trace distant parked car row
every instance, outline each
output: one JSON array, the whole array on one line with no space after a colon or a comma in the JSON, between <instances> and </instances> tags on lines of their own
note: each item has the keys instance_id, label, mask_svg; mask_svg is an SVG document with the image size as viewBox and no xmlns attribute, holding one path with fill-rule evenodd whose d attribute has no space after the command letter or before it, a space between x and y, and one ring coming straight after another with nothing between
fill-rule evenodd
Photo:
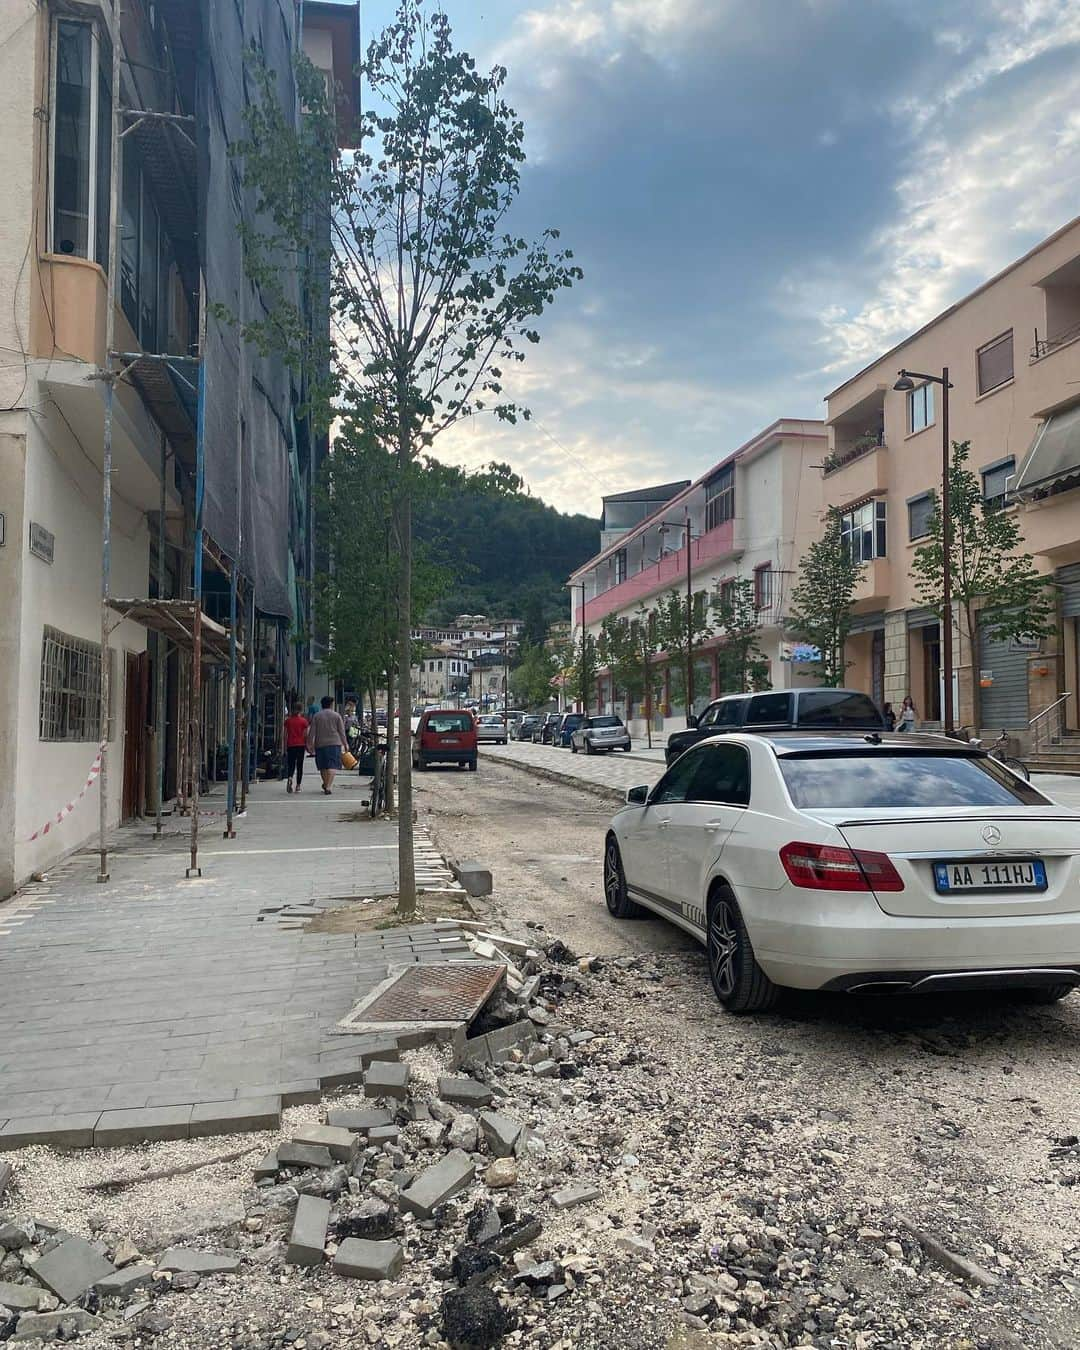
<instances>
[{"instance_id":1,"label":"distant parked car row","mask_svg":"<svg viewBox=\"0 0 1080 1350\"><path fill-rule=\"evenodd\" d=\"M591 754L609 750L629 751L631 747L629 731L618 716L610 714L587 715L579 712L567 713L525 714L511 731L512 738L537 744L546 744Z\"/></svg>"}]
</instances>

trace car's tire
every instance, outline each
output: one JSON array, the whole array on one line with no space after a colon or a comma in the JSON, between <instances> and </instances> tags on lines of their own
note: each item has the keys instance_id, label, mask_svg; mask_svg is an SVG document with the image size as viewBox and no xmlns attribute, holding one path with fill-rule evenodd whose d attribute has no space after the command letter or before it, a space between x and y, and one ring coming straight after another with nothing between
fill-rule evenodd
<instances>
[{"instance_id":1,"label":"car's tire","mask_svg":"<svg viewBox=\"0 0 1080 1350\"><path fill-rule=\"evenodd\" d=\"M468 770L471 772L477 772L477 759L473 759L468 762Z\"/></svg>"},{"instance_id":2,"label":"car's tire","mask_svg":"<svg viewBox=\"0 0 1080 1350\"><path fill-rule=\"evenodd\" d=\"M708 908L706 948L710 979L717 997L728 1012L737 1013L765 1011L774 1005L779 995L779 988L770 981L757 963L745 924L733 892L726 886L717 886L710 897Z\"/></svg>"},{"instance_id":3,"label":"car's tire","mask_svg":"<svg viewBox=\"0 0 1080 1350\"><path fill-rule=\"evenodd\" d=\"M609 834L605 843L603 874L603 882L605 901L612 916L619 919L628 919L644 917L645 913L644 908L628 898L624 872L617 840L613 834Z\"/></svg>"},{"instance_id":4,"label":"car's tire","mask_svg":"<svg viewBox=\"0 0 1080 1350\"><path fill-rule=\"evenodd\" d=\"M1060 1001L1073 992L1076 986L1066 983L1042 987L1020 988L1010 991L1012 996L1016 1001L1035 1006L1052 1004Z\"/></svg>"},{"instance_id":5,"label":"car's tire","mask_svg":"<svg viewBox=\"0 0 1080 1350\"><path fill-rule=\"evenodd\" d=\"M575 744L571 740L570 747L572 754L576 754L578 752Z\"/></svg>"},{"instance_id":6,"label":"car's tire","mask_svg":"<svg viewBox=\"0 0 1080 1350\"><path fill-rule=\"evenodd\" d=\"M586 740L584 744L585 744L585 752L587 755L591 755L594 753L594 749L591 743Z\"/></svg>"}]
</instances>

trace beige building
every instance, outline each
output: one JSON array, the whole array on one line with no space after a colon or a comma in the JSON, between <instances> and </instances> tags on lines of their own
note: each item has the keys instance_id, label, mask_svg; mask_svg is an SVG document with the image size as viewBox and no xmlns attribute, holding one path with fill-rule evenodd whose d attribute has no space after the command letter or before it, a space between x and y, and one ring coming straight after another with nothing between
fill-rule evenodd
<instances>
[{"instance_id":1,"label":"beige building","mask_svg":"<svg viewBox=\"0 0 1080 1350\"><path fill-rule=\"evenodd\" d=\"M471 662L463 649L447 644L427 649L420 661L411 668L414 702L445 701L453 704L468 697L470 685Z\"/></svg>"},{"instance_id":2,"label":"beige building","mask_svg":"<svg viewBox=\"0 0 1080 1350\"><path fill-rule=\"evenodd\" d=\"M846 530L868 566L856 600L858 632L850 640L848 682L895 706L910 692L922 722L939 723L942 705L940 624L920 603L910 574L914 551L926 536L931 492L941 486L941 388L918 382L910 393L892 389L902 368L937 375L947 366L950 380L950 441L971 441L969 467L980 474L985 498L1002 510L1016 512L1027 550L1056 584L1058 635L1046 641L991 642L983 636L975 653L956 641L957 722L970 725L977 686L981 728L997 732L1004 726L1023 740L1078 727L1078 658L1080 635L1080 219L1072 222L826 396L829 454L822 476L825 503L844 511Z\"/></svg>"},{"instance_id":3,"label":"beige building","mask_svg":"<svg viewBox=\"0 0 1080 1350\"><path fill-rule=\"evenodd\" d=\"M310 3L304 20L289 0L259 0L240 9L207 0L164 0L115 6L107 0L0 0L0 101L5 129L0 154L0 345L0 779L0 896L88 840L97 829L100 779L79 799L105 742L108 760L107 825L136 817L183 793L178 689L194 664L183 609L192 614L198 397L210 416L212 451L236 489L223 497L213 473L205 481L202 699L192 720L201 730L201 750L187 779L218 777L232 700L227 679L230 576L234 577L253 660L244 717L253 761L257 733L276 745L282 692L298 683L307 650L307 587L312 565L312 477L321 446L292 413L303 397L279 361L239 351L239 339L208 319L215 355L204 360L205 391L197 395L200 293L238 310L244 283L234 205L243 199L227 145L207 150L224 121L214 100L225 90L233 127L239 126L237 70L258 23L268 31L267 54L291 89L294 49L303 40L329 80L349 93L360 48L356 4ZM111 421L109 707L102 726L103 474L108 380L119 372ZM233 528L232 497L250 505L260 497L257 530ZM171 636L149 621L172 603ZM105 350L112 294L113 351Z\"/></svg>"}]
</instances>

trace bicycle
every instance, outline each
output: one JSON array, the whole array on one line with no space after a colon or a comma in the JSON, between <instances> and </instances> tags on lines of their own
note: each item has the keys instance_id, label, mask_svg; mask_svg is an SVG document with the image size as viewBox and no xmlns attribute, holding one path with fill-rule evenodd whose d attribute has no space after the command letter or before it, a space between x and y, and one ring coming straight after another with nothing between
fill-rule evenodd
<instances>
[{"instance_id":1,"label":"bicycle","mask_svg":"<svg viewBox=\"0 0 1080 1350\"><path fill-rule=\"evenodd\" d=\"M369 804L369 814L372 819L378 818L386 810L386 777L388 769L386 762L386 746L376 741L374 748L374 755L373 772Z\"/></svg>"},{"instance_id":2,"label":"bicycle","mask_svg":"<svg viewBox=\"0 0 1080 1350\"><path fill-rule=\"evenodd\" d=\"M1005 753L1009 746L1009 738L1007 731L1003 728L999 737L988 745L985 745L981 738L969 737L969 743L974 746L986 749L987 753L999 763L1003 765L1016 775L1030 782L1030 772L1026 764L1018 758Z\"/></svg>"}]
</instances>

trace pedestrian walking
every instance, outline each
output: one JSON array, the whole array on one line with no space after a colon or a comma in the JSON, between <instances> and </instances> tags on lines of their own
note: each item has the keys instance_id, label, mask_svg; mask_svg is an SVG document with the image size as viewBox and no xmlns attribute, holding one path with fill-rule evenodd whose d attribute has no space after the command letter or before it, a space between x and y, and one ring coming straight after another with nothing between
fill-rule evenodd
<instances>
[{"instance_id":1,"label":"pedestrian walking","mask_svg":"<svg viewBox=\"0 0 1080 1350\"><path fill-rule=\"evenodd\" d=\"M892 731L896 729L896 715L891 703L886 702L883 707L883 715L887 730Z\"/></svg>"},{"instance_id":2,"label":"pedestrian walking","mask_svg":"<svg viewBox=\"0 0 1080 1350\"><path fill-rule=\"evenodd\" d=\"M326 795L330 795L335 774L342 766L342 751L348 749L345 725L341 716L334 708L334 698L328 695L322 698L322 707L312 719L307 732L307 748L313 752L322 781L322 790Z\"/></svg>"},{"instance_id":3,"label":"pedestrian walking","mask_svg":"<svg viewBox=\"0 0 1080 1350\"><path fill-rule=\"evenodd\" d=\"M313 695L309 695L306 714L310 722L319 713L319 707L316 703Z\"/></svg>"},{"instance_id":4,"label":"pedestrian walking","mask_svg":"<svg viewBox=\"0 0 1080 1350\"><path fill-rule=\"evenodd\" d=\"M897 729L902 732L914 732L917 714L911 695L906 695L901 706Z\"/></svg>"},{"instance_id":5,"label":"pedestrian walking","mask_svg":"<svg viewBox=\"0 0 1080 1350\"><path fill-rule=\"evenodd\" d=\"M287 780L287 793L299 792L301 787L309 722L308 718L304 715L302 703L298 700L292 706L291 714L286 717L284 725L285 733Z\"/></svg>"}]
</instances>

